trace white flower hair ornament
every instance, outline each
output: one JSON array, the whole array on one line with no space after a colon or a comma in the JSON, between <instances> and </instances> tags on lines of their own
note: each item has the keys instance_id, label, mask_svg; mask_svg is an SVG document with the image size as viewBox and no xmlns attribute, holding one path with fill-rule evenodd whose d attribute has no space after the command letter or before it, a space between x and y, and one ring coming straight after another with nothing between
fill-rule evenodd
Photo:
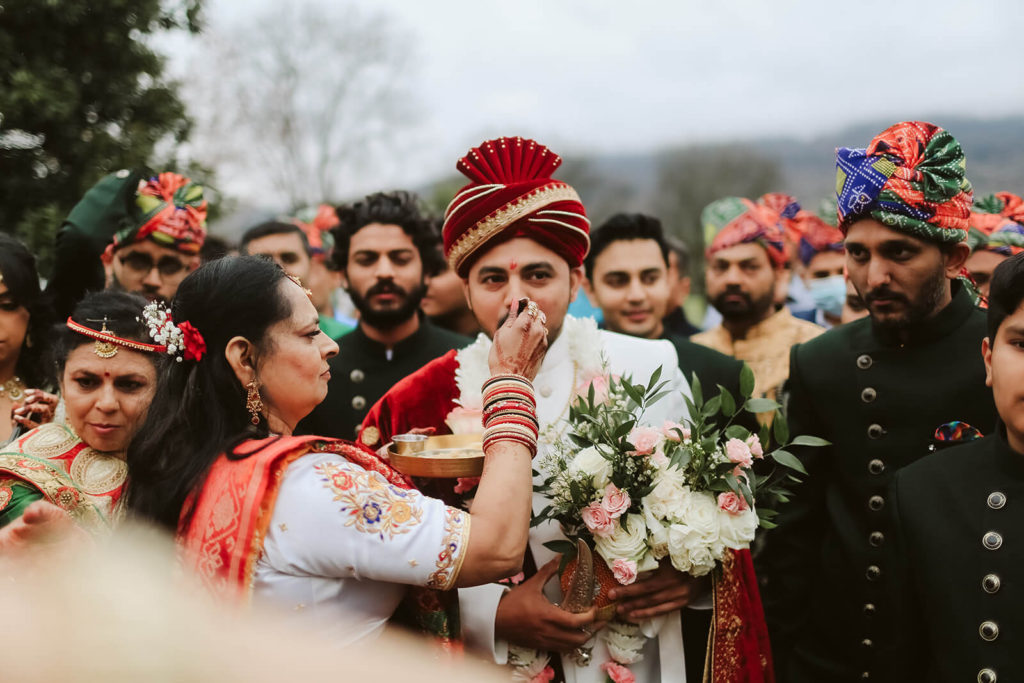
<instances>
[{"instance_id":1,"label":"white flower hair ornament","mask_svg":"<svg viewBox=\"0 0 1024 683\"><path fill-rule=\"evenodd\" d=\"M144 307L142 320L148 328L150 337L159 344L165 345L167 354L175 357L176 363L185 360L200 361L206 351L205 340L197 329L187 321L176 325L172 319L169 311L160 302L153 302Z\"/></svg>"}]
</instances>

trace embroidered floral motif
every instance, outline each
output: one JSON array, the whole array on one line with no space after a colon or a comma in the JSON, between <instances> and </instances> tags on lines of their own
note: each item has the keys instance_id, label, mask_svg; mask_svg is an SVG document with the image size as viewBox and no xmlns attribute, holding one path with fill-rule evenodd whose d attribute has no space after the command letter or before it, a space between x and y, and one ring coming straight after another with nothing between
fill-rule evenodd
<instances>
[{"instance_id":1,"label":"embroidered floral motif","mask_svg":"<svg viewBox=\"0 0 1024 683\"><path fill-rule=\"evenodd\" d=\"M342 503L342 510L349 518L345 526L354 526L358 531L378 535L382 540L406 533L422 522L423 515L418 492L397 489L372 472L350 470L340 463L325 462L315 465L314 469L321 475L324 486L335 494L333 500Z\"/></svg>"},{"instance_id":2,"label":"embroidered floral motif","mask_svg":"<svg viewBox=\"0 0 1024 683\"><path fill-rule=\"evenodd\" d=\"M13 490L10 484L5 483L0 485L0 511L3 511L8 505L13 497Z\"/></svg>"},{"instance_id":3,"label":"embroidered floral motif","mask_svg":"<svg viewBox=\"0 0 1024 683\"><path fill-rule=\"evenodd\" d=\"M447 507L445 513L445 534L441 551L436 562L436 569L428 578L427 587L439 590L447 590L451 588L457 578L466 553L470 528L470 518L469 514L452 507Z\"/></svg>"}]
</instances>

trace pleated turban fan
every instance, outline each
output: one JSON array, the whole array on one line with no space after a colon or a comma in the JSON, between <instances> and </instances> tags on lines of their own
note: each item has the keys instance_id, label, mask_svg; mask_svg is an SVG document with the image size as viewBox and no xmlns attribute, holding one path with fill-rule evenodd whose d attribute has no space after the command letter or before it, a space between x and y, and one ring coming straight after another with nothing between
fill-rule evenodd
<instances>
[{"instance_id":1,"label":"pleated turban fan","mask_svg":"<svg viewBox=\"0 0 1024 683\"><path fill-rule=\"evenodd\" d=\"M793 242L799 237L797 225L793 222L800 210L800 206L793 197L779 193L771 193L762 196L756 203L746 198L728 197L717 200L703 209L701 216L708 256L727 248L747 243L756 243L765 248L774 268L782 267L788 260L787 239Z\"/></svg>"},{"instance_id":2,"label":"pleated turban fan","mask_svg":"<svg viewBox=\"0 0 1024 683\"><path fill-rule=\"evenodd\" d=\"M1008 256L1024 251L1024 199L1010 192L998 192L976 200L970 215L969 223L970 228L967 240L973 251L985 250Z\"/></svg>"},{"instance_id":3,"label":"pleated turban fan","mask_svg":"<svg viewBox=\"0 0 1024 683\"><path fill-rule=\"evenodd\" d=\"M561 158L539 143L519 137L503 137L482 143L457 162L456 168L471 181L456 194L446 210L442 232L445 255L451 268L462 277L466 277L473 263L490 248L517 237L529 238L559 254L574 268L580 266L589 249L589 222L579 196L571 186L550 176L561 164Z\"/></svg>"},{"instance_id":4,"label":"pleated turban fan","mask_svg":"<svg viewBox=\"0 0 1024 683\"><path fill-rule=\"evenodd\" d=\"M845 234L851 224L863 218L872 218L897 231L934 242L955 243L966 240L973 190L965 174L965 156L958 141L944 130L928 122L910 121L895 124L875 137L865 149L838 148L836 190L840 230Z\"/></svg>"}]
</instances>

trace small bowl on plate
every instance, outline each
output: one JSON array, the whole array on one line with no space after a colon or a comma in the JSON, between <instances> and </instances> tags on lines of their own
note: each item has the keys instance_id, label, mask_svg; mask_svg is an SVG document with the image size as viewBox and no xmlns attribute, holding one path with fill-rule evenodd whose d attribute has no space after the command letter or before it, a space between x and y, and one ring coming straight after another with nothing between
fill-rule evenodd
<instances>
[{"instance_id":1,"label":"small bowl on plate","mask_svg":"<svg viewBox=\"0 0 1024 683\"><path fill-rule=\"evenodd\" d=\"M396 439L388 447L390 463L395 469L409 476L432 478L445 478L476 477L482 474L484 458L482 447L482 434L452 434L450 435L431 436L410 446L408 441L397 440L399 436L404 437L417 435L396 435ZM416 450L421 445L423 450Z\"/></svg>"}]
</instances>

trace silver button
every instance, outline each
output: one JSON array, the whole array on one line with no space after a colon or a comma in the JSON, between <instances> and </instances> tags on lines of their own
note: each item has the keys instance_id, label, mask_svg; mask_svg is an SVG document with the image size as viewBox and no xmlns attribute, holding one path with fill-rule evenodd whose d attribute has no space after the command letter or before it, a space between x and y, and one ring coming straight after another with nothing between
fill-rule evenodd
<instances>
[{"instance_id":1,"label":"silver button","mask_svg":"<svg viewBox=\"0 0 1024 683\"><path fill-rule=\"evenodd\" d=\"M873 616L876 612L876 606L872 603L865 603L862 609L864 616L869 617Z\"/></svg>"},{"instance_id":2,"label":"silver button","mask_svg":"<svg viewBox=\"0 0 1024 683\"><path fill-rule=\"evenodd\" d=\"M884 430L882 426L876 423L874 423L868 426L867 435L872 439L878 439L884 434Z\"/></svg>"},{"instance_id":3,"label":"silver button","mask_svg":"<svg viewBox=\"0 0 1024 683\"><path fill-rule=\"evenodd\" d=\"M987 549L992 550L996 550L1001 547L1003 540L1000 534L991 530L983 536L983 546Z\"/></svg>"},{"instance_id":4,"label":"silver button","mask_svg":"<svg viewBox=\"0 0 1024 683\"><path fill-rule=\"evenodd\" d=\"M865 403L870 403L874 401L877 397L877 393L875 389L870 387L864 388L861 393L861 400Z\"/></svg>"},{"instance_id":5,"label":"silver button","mask_svg":"<svg viewBox=\"0 0 1024 683\"><path fill-rule=\"evenodd\" d=\"M999 635L999 629L997 624L993 621L985 620L979 627L979 634L981 638L987 642L991 642L997 639Z\"/></svg>"},{"instance_id":6,"label":"silver button","mask_svg":"<svg viewBox=\"0 0 1024 683\"><path fill-rule=\"evenodd\" d=\"M883 497L879 495L874 495L876 496L871 496L868 500L868 505L869 509L876 512L881 510L885 506L885 501Z\"/></svg>"},{"instance_id":7,"label":"silver button","mask_svg":"<svg viewBox=\"0 0 1024 683\"><path fill-rule=\"evenodd\" d=\"M865 575L868 580L873 582L878 580L881 576L882 572L880 568L876 565L872 565L867 568Z\"/></svg>"},{"instance_id":8,"label":"silver button","mask_svg":"<svg viewBox=\"0 0 1024 683\"><path fill-rule=\"evenodd\" d=\"M350 372L350 380L355 383L361 383L365 378L364 372L359 369L355 369Z\"/></svg>"},{"instance_id":9,"label":"silver button","mask_svg":"<svg viewBox=\"0 0 1024 683\"><path fill-rule=\"evenodd\" d=\"M885 465L883 461L879 459L872 459L868 464L868 470L870 474L877 475L882 473L885 469Z\"/></svg>"},{"instance_id":10,"label":"silver button","mask_svg":"<svg viewBox=\"0 0 1024 683\"><path fill-rule=\"evenodd\" d=\"M539 391L542 397L547 398L551 396L552 392L552 387L545 385L541 387Z\"/></svg>"},{"instance_id":11,"label":"silver button","mask_svg":"<svg viewBox=\"0 0 1024 683\"><path fill-rule=\"evenodd\" d=\"M882 545L884 541L884 534L879 531L874 531L869 536L869 544L874 547L878 547Z\"/></svg>"},{"instance_id":12,"label":"silver button","mask_svg":"<svg viewBox=\"0 0 1024 683\"><path fill-rule=\"evenodd\" d=\"M358 424L354 426L354 438L358 438L361 428L362 424Z\"/></svg>"},{"instance_id":13,"label":"silver button","mask_svg":"<svg viewBox=\"0 0 1024 683\"><path fill-rule=\"evenodd\" d=\"M986 668L979 671L977 678L978 683L997 683L997 676L995 671L989 668Z\"/></svg>"},{"instance_id":14,"label":"silver button","mask_svg":"<svg viewBox=\"0 0 1024 683\"><path fill-rule=\"evenodd\" d=\"M351 405L356 410L361 410L365 408L366 404L366 399L363 397L358 395L352 398Z\"/></svg>"},{"instance_id":15,"label":"silver button","mask_svg":"<svg viewBox=\"0 0 1024 683\"><path fill-rule=\"evenodd\" d=\"M995 574L988 574L983 578L982 585L983 589L986 593L993 594L997 593L1001 586L1000 578Z\"/></svg>"},{"instance_id":16,"label":"silver button","mask_svg":"<svg viewBox=\"0 0 1024 683\"><path fill-rule=\"evenodd\" d=\"M863 671L861 675L861 679L864 680L869 680L870 678L870 672L868 671Z\"/></svg>"},{"instance_id":17,"label":"silver button","mask_svg":"<svg viewBox=\"0 0 1024 683\"><path fill-rule=\"evenodd\" d=\"M868 354L864 354L859 356L856 360L857 368L864 370L870 368L873 362L872 358Z\"/></svg>"},{"instance_id":18,"label":"silver button","mask_svg":"<svg viewBox=\"0 0 1024 683\"><path fill-rule=\"evenodd\" d=\"M869 649L873 647L873 641L870 639L866 638L861 641L861 646L866 649Z\"/></svg>"},{"instance_id":19,"label":"silver button","mask_svg":"<svg viewBox=\"0 0 1024 683\"><path fill-rule=\"evenodd\" d=\"M987 501L988 506L992 509L998 510L1004 507L1006 503L1006 495L998 490L989 494Z\"/></svg>"}]
</instances>

